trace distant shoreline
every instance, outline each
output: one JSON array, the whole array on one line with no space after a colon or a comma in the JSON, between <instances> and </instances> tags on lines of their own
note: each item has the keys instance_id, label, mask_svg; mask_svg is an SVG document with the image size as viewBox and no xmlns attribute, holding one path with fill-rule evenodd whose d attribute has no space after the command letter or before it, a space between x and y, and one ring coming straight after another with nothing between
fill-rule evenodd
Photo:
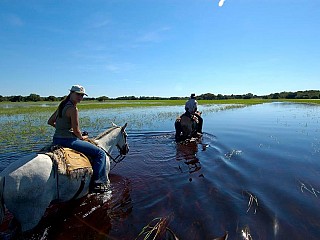
<instances>
[{"instance_id":1,"label":"distant shoreline","mask_svg":"<svg viewBox=\"0 0 320 240\"><path fill-rule=\"evenodd\" d=\"M92 101L83 101L78 105L79 109L107 109L114 108L137 107L146 107L169 106L182 106L185 104L185 100L107 100L102 102ZM57 108L59 102L49 102L45 101L33 102L0 102L0 115L9 115L40 112L53 111ZM220 104L232 104L251 105L267 103L276 102L289 102L293 103L316 104L320 104L320 99L228 99L224 100L198 100L199 106L203 105Z\"/></svg>"},{"instance_id":2,"label":"distant shoreline","mask_svg":"<svg viewBox=\"0 0 320 240\"><path fill-rule=\"evenodd\" d=\"M255 95L251 93L243 94L233 94L229 95L206 93L197 95L197 100L246 100L251 99L255 100L264 99L270 99L274 100L283 99L291 99L295 100L300 99L306 100L307 99L320 99L320 90L303 90L305 91L287 92L273 93L266 95L261 96ZM110 100L125 101L135 100L136 101L150 101L154 100L159 101L170 101L179 100L184 101L188 99L188 96L184 97L166 97L146 96L142 96L138 97L134 96L124 96L115 98L111 98L106 96L94 97L86 96L83 100L83 102L92 101L102 102L106 102ZM4 96L0 95L0 102L39 102L43 101L50 102L55 102L60 101L65 98L65 96L61 97L52 96L44 97L34 93L32 93L28 96L15 95L9 96Z\"/></svg>"}]
</instances>

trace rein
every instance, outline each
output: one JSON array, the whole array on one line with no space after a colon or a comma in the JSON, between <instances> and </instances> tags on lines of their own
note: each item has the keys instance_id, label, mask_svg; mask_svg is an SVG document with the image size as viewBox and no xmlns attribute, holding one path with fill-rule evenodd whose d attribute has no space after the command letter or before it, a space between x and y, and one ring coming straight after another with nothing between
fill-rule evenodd
<instances>
[{"instance_id":1,"label":"rein","mask_svg":"<svg viewBox=\"0 0 320 240\"><path fill-rule=\"evenodd\" d=\"M120 153L116 158L114 158L112 157L110 153L108 153L105 149L101 148L108 156L110 158L111 158L112 161L117 164L118 163L119 163L127 156ZM118 159L120 160L117 160Z\"/></svg>"},{"instance_id":2,"label":"rein","mask_svg":"<svg viewBox=\"0 0 320 240\"><path fill-rule=\"evenodd\" d=\"M107 155L115 164L110 170L114 169L116 165L122 161L122 160L127 156L120 153L116 158L114 158L112 157L110 153L108 153L105 149L101 148Z\"/></svg>"},{"instance_id":3,"label":"rein","mask_svg":"<svg viewBox=\"0 0 320 240\"><path fill-rule=\"evenodd\" d=\"M114 158L114 157L110 156L112 155L102 147L97 145L95 142L90 139L86 139L86 140L102 149L111 160L116 164L120 163L120 162L127 156L122 154L119 146L117 145L118 148L120 153L119 154L118 156ZM110 132L107 131L99 135L96 139L98 139L107 134L108 133ZM114 128L110 130L116 129Z\"/></svg>"},{"instance_id":4,"label":"rein","mask_svg":"<svg viewBox=\"0 0 320 240\"><path fill-rule=\"evenodd\" d=\"M97 145L94 141L88 138L89 139L84 140L87 141L93 144L103 150L112 161L117 164L118 163L119 163L127 156L120 153L116 158L115 156L115 158L111 156L111 154L102 147Z\"/></svg>"}]
</instances>

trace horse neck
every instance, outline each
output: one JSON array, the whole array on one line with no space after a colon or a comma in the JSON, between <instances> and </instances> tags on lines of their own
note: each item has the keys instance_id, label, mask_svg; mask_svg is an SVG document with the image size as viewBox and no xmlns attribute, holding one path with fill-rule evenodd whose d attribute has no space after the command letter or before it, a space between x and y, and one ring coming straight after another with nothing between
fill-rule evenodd
<instances>
[{"instance_id":1,"label":"horse neck","mask_svg":"<svg viewBox=\"0 0 320 240\"><path fill-rule=\"evenodd\" d=\"M114 128L107 134L106 134L100 138L96 140L98 145L102 148L109 153L111 153L113 149L116 145L118 141L118 137L120 132L120 129L116 128Z\"/></svg>"}]
</instances>

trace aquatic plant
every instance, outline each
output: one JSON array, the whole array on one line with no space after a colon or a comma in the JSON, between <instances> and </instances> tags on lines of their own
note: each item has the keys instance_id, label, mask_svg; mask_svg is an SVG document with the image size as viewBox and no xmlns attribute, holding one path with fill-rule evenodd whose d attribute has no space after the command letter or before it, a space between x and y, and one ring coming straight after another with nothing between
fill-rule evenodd
<instances>
[{"instance_id":1,"label":"aquatic plant","mask_svg":"<svg viewBox=\"0 0 320 240\"><path fill-rule=\"evenodd\" d=\"M258 205L258 198L254 195L248 191L245 191L245 192L249 197L248 206L247 213L249 212L251 208L255 205L256 206L253 211L254 211L254 214L256 214Z\"/></svg>"},{"instance_id":2,"label":"aquatic plant","mask_svg":"<svg viewBox=\"0 0 320 240\"><path fill-rule=\"evenodd\" d=\"M141 240L141 239L145 240L166 239L179 240L175 233L168 227L169 223L170 217L166 216L166 217L155 218L144 227L135 240Z\"/></svg>"},{"instance_id":3,"label":"aquatic plant","mask_svg":"<svg viewBox=\"0 0 320 240\"><path fill-rule=\"evenodd\" d=\"M25 114L23 115L15 115L8 117L4 118L0 118L0 129L1 127L0 136L0 146L7 146L1 148L0 153L4 153L9 152L15 147L19 147L20 151L28 151L42 148L38 145L42 145L50 141L53 133L53 128L51 128L46 124L47 120L47 116L40 114Z\"/></svg>"},{"instance_id":4,"label":"aquatic plant","mask_svg":"<svg viewBox=\"0 0 320 240\"><path fill-rule=\"evenodd\" d=\"M160 239L167 240L179 240L179 239L172 229L171 230L168 226L171 219L171 217L170 216L166 216L164 217L155 218L144 227L135 240L157 240L155 239L160 240ZM224 235L220 237L215 238L212 240L227 240L228 238L228 232L226 231ZM250 232L249 233L246 227L244 233L245 235L251 237Z\"/></svg>"}]
</instances>

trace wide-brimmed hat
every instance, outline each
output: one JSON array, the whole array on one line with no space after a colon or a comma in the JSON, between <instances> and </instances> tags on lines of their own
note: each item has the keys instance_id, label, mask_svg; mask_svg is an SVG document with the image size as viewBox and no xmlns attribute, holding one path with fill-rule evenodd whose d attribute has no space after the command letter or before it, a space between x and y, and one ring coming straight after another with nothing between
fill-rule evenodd
<instances>
[{"instance_id":1,"label":"wide-brimmed hat","mask_svg":"<svg viewBox=\"0 0 320 240\"><path fill-rule=\"evenodd\" d=\"M84 95L88 96L85 92L85 90L83 86L77 85L73 85L70 90L71 92L75 92L80 94L84 94Z\"/></svg>"}]
</instances>

